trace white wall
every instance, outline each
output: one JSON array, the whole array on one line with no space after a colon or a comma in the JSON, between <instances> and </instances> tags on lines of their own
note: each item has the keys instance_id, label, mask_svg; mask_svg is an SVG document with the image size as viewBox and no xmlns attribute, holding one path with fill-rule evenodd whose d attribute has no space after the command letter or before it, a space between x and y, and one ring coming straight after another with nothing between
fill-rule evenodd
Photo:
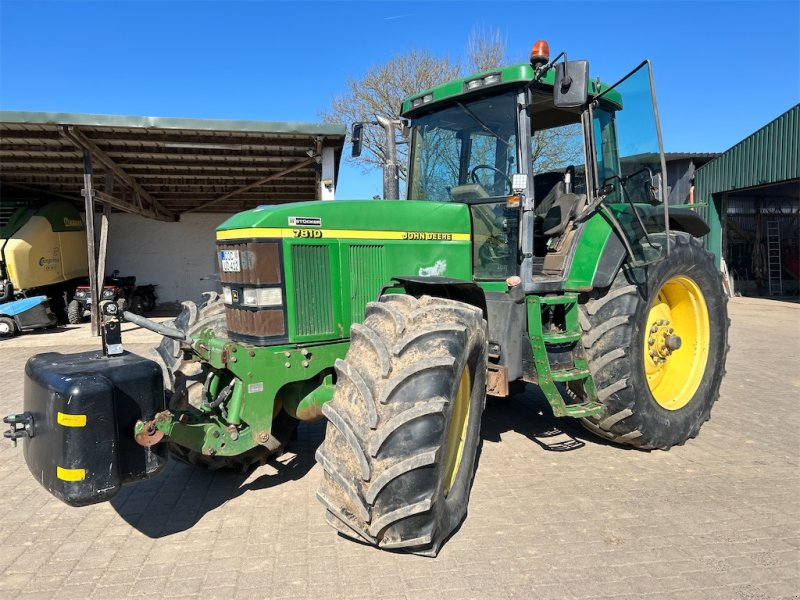
<instances>
[{"instance_id":1,"label":"white wall","mask_svg":"<svg viewBox=\"0 0 800 600\"><path fill-rule=\"evenodd\" d=\"M179 222L170 223L148 219L131 214L114 212L110 215L106 271L109 275L114 269L118 269L121 275L136 275L138 284L158 284L156 291L159 304L187 300L202 301L202 292L215 288L219 284L212 281L201 281L201 277L216 273L215 228L228 218L230 214L184 214ZM98 215L95 226L99 236L100 219Z\"/></svg>"}]
</instances>

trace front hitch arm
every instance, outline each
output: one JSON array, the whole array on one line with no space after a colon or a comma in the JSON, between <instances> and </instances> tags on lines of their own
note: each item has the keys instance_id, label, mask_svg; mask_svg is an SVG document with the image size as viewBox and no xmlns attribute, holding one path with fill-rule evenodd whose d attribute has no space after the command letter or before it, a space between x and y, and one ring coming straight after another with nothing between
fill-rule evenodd
<instances>
[{"instance_id":1,"label":"front hitch arm","mask_svg":"<svg viewBox=\"0 0 800 600\"><path fill-rule=\"evenodd\" d=\"M17 439L26 437L31 438L34 436L33 421L33 415L29 412L19 414L9 415L3 418L3 423L8 424L10 428L2 434L6 439L10 439L16 448L17 443Z\"/></svg>"}]
</instances>

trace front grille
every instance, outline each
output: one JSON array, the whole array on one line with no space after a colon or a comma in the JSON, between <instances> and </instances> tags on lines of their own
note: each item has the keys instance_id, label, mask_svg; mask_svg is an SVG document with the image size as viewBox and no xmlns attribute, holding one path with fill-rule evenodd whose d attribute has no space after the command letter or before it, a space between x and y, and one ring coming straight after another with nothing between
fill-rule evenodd
<instances>
[{"instance_id":1,"label":"front grille","mask_svg":"<svg viewBox=\"0 0 800 600\"><path fill-rule=\"evenodd\" d=\"M384 246L380 245L351 245L350 251L351 315L351 323L360 323L364 318L365 307L368 302L376 300L381 288L387 282Z\"/></svg>"},{"instance_id":2,"label":"front grille","mask_svg":"<svg viewBox=\"0 0 800 600\"><path fill-rule=\"evenodd\" d=\"M218 251L230 250L239 251L240 271L227 272L220 268L220 280L223 284L227 283L256 285L273 284L278 284L282 282L279 248L278 242L249 242L245 243L228 243L218 244Z\"/></svg>"},{"instance_id":3,"label":"front grille","mask_svg":"<svg viewBox=\"0 0 800 600\"><path fill-rule=\"evenodd\" d=\"M334 316L332 300L331 277L329 250L328 245L293 245L292 250L292 266L294 278L294 297L296 332L298 336L319 335L328 335L334 333Z\"/></svg>"},{"instance_id":4,"label":"front grille","mask_svg":"<svg viewBox=\"0 0 800 600\"><path fill-rule=\"evenodd\" d=\"M220 262L220 279L225 297L226 319L229 337L235 340L262 345L276 342L286 338L287 332L284 306L255 306L245 305L245 292L251 293L262 288L283 288L283 278L280 242L276 241L262 242L224 242L217 245ZM227 251L228 264L223 265L222 254Z\"/></svg>"},{"instance_id":5,"label":"front grille","mask_svg":"<svg viewBox=\"0 0 800 600\"><path fill-rule=\"evenodd\" d=\"M265 338L285 335L284 313L283 309L242 309L226 307L226 316L229 332L234 332L239 339L259 338Z\"/></svg>"}]
</instances>

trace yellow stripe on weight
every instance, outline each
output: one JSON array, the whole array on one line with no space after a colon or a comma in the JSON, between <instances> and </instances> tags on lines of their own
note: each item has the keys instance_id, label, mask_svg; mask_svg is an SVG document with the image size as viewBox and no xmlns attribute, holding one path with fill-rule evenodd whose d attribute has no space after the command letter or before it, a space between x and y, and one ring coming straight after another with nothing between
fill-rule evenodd
<instances>
[{"instance_id":1,"label":"yellow stripe on weight","mask_svg":"<svg viewBox=\"0 0 800 600\"><path fill-rule=\"evenodd\" d=\"M86 473L85 469L67 469L57 465L57 477L63 481L72 482L83 481L81 480L85 479Z\"/></svg>"},{"instance_id":2,"label":"yellow stripe on weight","mask_svg":"<svg viewBox=\"0 0 800 600\"><path fill-rule=\"evenodd\" d=\"M69 414L58 412L57 415L57 423L66 427L85 427L87 422L87 416L80 414Z\"/></svg>"}]
</instances>

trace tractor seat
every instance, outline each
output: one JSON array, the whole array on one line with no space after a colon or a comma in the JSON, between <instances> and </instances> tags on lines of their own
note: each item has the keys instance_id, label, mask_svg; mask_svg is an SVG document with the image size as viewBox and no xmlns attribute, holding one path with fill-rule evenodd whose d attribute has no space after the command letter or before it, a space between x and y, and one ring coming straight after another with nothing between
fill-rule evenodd
<instances>
[{"instance_id":1,"label":"tractor seat","mask_svg":"<svg viewBox=\"0 0 800 600\"><path fill-rule=\"evenodd\" d=\"M560 180L554 185L543 199L539 202L534 210L536 217L536 228L544 237L556 237L563 233L570 219L574 217L576 209L585 198L582 194L567 193L564 180Z\"/></svg>"},{"instance_id":2,"label":"tractor seat","mask_svg":"<svg viewBox=\"0 0 800 600\"><path fill-rule=\"evenodd\" d=\"M585 199L585 195L581 194L565 193L557 198L547 212L544 217L541 225L543 234L548 237L553 237L561 235L564 231L569 222L574 216L576 209Z\"/></svg>"}]
</instances>

